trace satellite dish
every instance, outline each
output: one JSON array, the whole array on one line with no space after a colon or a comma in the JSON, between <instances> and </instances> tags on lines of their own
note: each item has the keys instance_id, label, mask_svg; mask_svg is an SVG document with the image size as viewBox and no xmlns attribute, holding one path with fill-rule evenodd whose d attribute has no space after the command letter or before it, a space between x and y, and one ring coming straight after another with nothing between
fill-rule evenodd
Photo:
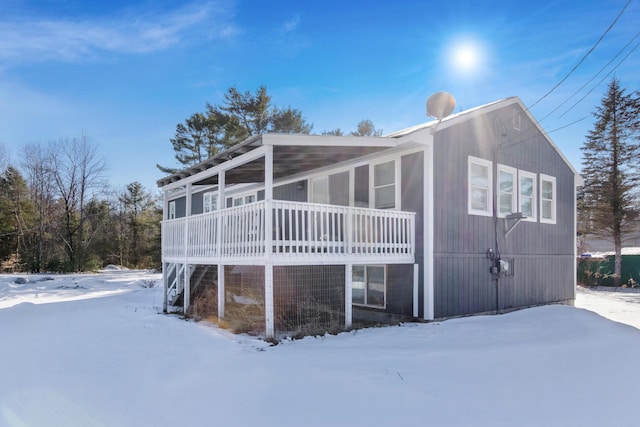
<instances>
[{"instance_id":1,"label":"satellite dish","mask_svg":"<svg viewBox=\"0 0 640 427\"><path fill-rule=\"evenodd\" d=\"M455 98L450 93L444 92L436 92L429 97L427 101L426 106L427 115L436 119L441 120L445 117L449 116L453 111L455 107Z\"/></svg>"}]
</instances>

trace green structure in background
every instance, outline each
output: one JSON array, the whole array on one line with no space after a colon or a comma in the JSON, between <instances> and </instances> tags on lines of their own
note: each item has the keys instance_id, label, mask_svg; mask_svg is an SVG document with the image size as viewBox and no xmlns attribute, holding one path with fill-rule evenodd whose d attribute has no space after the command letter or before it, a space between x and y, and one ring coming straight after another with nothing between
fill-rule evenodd
<instances>
[{"instance_id":1,"label":"green structure in background","mask_svg":"<svg viewBox=\"0 0 640 427\"><path fill-rule=\"evenodd\" d=\"M583 285L590 286L614 286L613 274L614 270L614 255L608 255L602 258L582 258L578 260L578 282ZM622 278L621 283L629 287L638 287L640 283L640 255L622 255Z\"/></svg>"}]
</instances>

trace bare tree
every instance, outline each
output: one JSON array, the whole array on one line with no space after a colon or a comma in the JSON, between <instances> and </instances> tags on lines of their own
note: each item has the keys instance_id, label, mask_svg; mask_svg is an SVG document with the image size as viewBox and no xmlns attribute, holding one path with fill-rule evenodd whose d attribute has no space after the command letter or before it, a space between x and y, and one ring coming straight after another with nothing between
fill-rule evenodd
<instances>
[{"instance_id":1,"label":"bare tree","mask_svg":"<svg viewBox=\"0 0 640 427\"><path fill-rule=\"evenodd\" d=\"M46 263L49 230L54 221L54 213L55 205L54 195L53 172L51 165L53 153L41 144L31 144L23 146L21 154L21 164L30 192L30 197L35 213L35 224L34 237L32 245L32 270L39 272L43 269Z\"/></svg>"},{"instance_id":2,"label":"bare tree","mask_svg":"<svg viewBox=\"0 0 640 427\"><path fill-rule=\"evenodd\" d=\"M62 139L50 142L49 147L51 156L52 174L54 184L62 205L63 215L63 220L61 236L69 262L69 268L77 272L85 266L84 249L87 243L85 239L85 224L87 220L87 205L94 198L96 190L102 190L104 186L103 173L106 169L105 159L99 154L96 146L83 134L80 138Z\"/></svg>"},{"instance_id":3,"label":"bare tree","mask_svg":"<svg viewBox=\"0 0 640 427\"><path fill-rule=\"evenodd\" d=\"M9 163L9 155L3 143L0 142L0 173L4 171L7 167Z\"/></svg>"}]
</instances>

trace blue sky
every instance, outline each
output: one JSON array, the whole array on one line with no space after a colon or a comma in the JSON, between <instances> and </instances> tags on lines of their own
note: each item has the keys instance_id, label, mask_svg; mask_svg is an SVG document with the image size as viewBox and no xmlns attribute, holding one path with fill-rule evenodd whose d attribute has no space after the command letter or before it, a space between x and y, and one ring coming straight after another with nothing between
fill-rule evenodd
<instances>
[{"instance_id":1,"label":"blue sky","mask_svg":"<svg viewBox=\"0 0 640 427\"><path fill-rule=\"evenodd\" d=\"M256 0L170 1L0 0L0 140L17 164L21 145L85 134L95 142L108 161L107 177L116 188L136 180L155 192L155 181L163 176L154 165L176 166L169 139L174 135L175 126L193 113L205 110L205 103L219 104L229 86L252 91L265 84L275 105L298 108L312 125L314 134L339 127L350 132L361 119L370 119L386 133L427 121L424 110L427 97L437 91L450 91L457 100L456 112L510 96L518 96L530 107L564 78L588 52L622 10L628 0L534 1L344 1L262 1ZM632 0L619 20L589 56L564 83L531 108L534 115L548 132L555 142L579 171L581 158L580 147L593 122L591 116L614 73L628 91L640 89L640 47L631 51L640 41L640 1ZM477 61L461 64L454 53L459 45L472 46Z\"/></svg>"}]
</instances>

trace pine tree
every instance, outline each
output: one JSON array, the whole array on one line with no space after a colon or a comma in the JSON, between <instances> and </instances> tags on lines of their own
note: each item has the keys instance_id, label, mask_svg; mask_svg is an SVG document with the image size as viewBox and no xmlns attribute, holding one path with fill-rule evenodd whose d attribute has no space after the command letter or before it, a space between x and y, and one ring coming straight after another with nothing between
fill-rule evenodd
<instances>
[{"instance_id":1,"label":"pine tree","mask_svg":"<svg viewBox=\"0 0 640 427\"><path fill-rule=\"evenodd\" d=\"M299 110L290 107L282 108L272 105L270 96L265 86L260 86L253 95L250 91L241 92L232 86L224 95L224 102L220 105L212 105L207 103L205 113L195 113L183 123L177 125L175 137L171 139L176 159L182 167L188 167L196 164L254 135L266 133L297 133L306 134L310 133L312 126L304 118ZM175 173L179 169L157 165L162 172L169 173Z\"/></svg>"},{"instance_id":2,"label":"pine tree","mask_svg":"<svg viewBox=\"0 0 640 427\"><path fill-rule=\"evenodd\" d=\"M639 152L638 138L640 131L640 93L629 95L621 88L618 80L614 78L609 85L607 92L596 109L594 127L588 134L582 148L584 185L580 190L579 203L581 228L588 234L592 234L611 239L614 243L615 257L614 284L618 287L621 283L621 269L622 265L621 248L626 235L636 227L639 215L637 186L640 181Z\"/></svg>"}]
</instances>

